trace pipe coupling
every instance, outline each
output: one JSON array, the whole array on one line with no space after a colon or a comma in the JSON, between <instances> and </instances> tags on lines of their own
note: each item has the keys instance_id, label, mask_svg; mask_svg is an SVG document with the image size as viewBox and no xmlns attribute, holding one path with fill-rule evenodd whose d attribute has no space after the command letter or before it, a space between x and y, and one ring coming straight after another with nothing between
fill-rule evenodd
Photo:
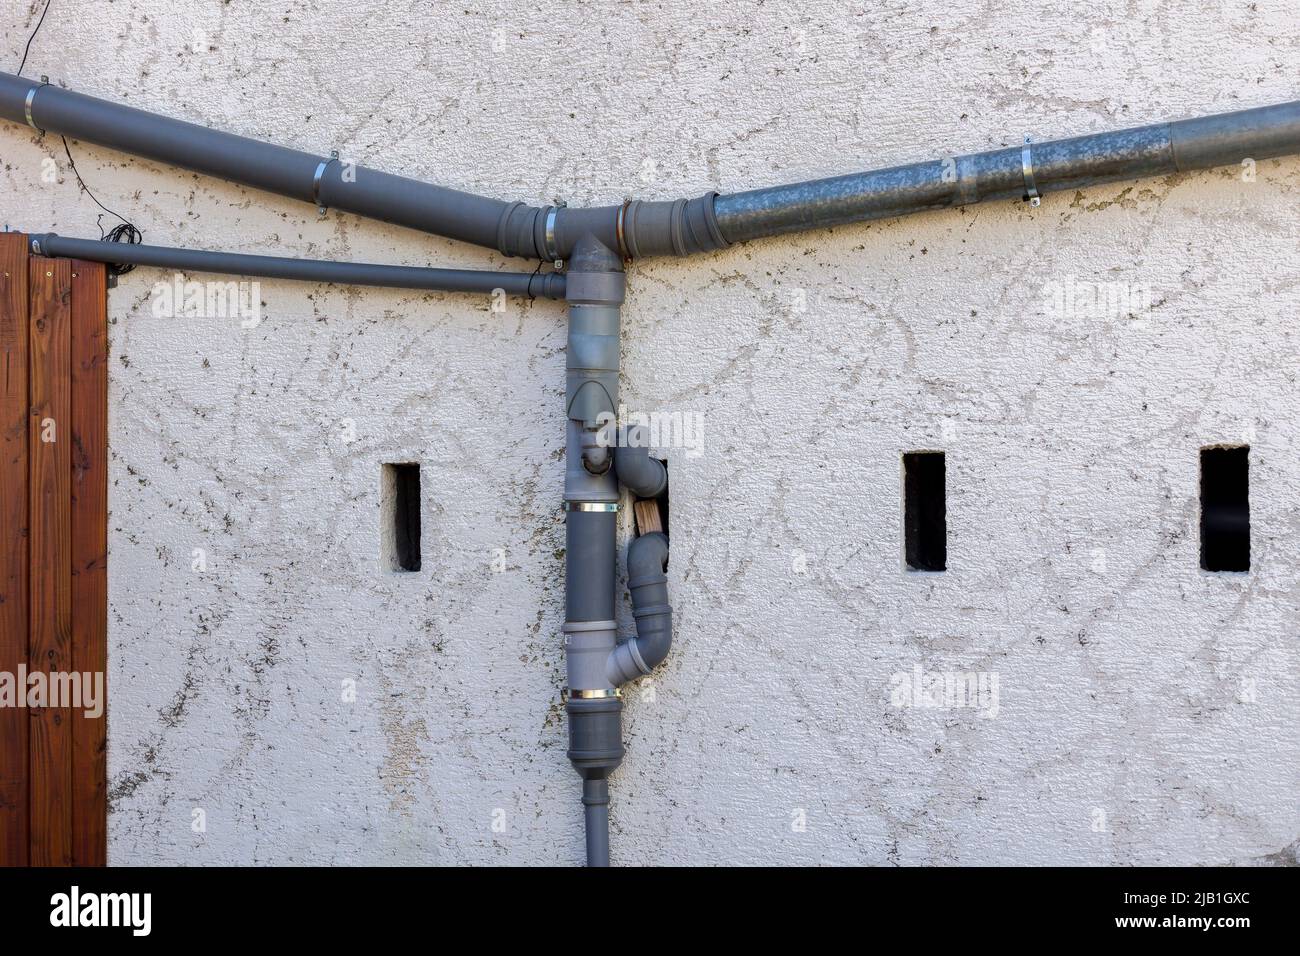
<instances>
[{"instance_id":1,"label":"pipe coupling","mask_svg":"<svg viewBox=\"0 0 1300 956\"><path fill-rule=\"evenodd\" d=\"M612 691L616 685L611 685L607 676L607 662L617 643L617 623L613 620L566 622L563 628L565 638L567 673L570 699L579 698L587 691Z\"/></svg>"},{"instance_id":2,"label":"pipe coupling","mask_svg":"<svg viewBox=\"0 0 1300 956\"><path fill-rule=\"evenodd\" d=\"M639 652L638 643L635 638L631 638L618 646L609 657L608 666L609 680L617 687L651 673L652 668L646 664Z\"/></svg>"},{"instance_id":3,"label":"pipe coupling","mask_svg":"<svg viewBox=\"0 0 1300 956\"><path fill-rule=\"evenodd\" d=\"M712 191L697 199L669 201L629 201L619 208L615 230L623 257L634 259L655 255L675 255L680 257L726 248L730 244L721 231L715 212L715 200L718 194Z\"/></svg>"}]
</instances>

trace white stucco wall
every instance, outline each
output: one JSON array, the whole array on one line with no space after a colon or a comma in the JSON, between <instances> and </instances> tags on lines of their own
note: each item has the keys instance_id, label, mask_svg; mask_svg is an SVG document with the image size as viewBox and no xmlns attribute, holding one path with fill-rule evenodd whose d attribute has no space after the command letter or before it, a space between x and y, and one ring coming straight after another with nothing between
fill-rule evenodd
<instances>
[{"instance_id":1,"label":"white stucco wall","mask_svg":"<svg viewBox=\"0 0 1300 956\"><path fill-rule=\"evenodd\" d=\"M1295 860L1300 616L1300 161L1263 160L1252 183L1235 168L1049 196L1040 208L990 205L753 244L700 260L637 263L625 315L623 396L629 408L703 415L704 454L669 448L675 651L651 684L626 694L627 761L613 780L612 853L619 863L1209 863ZM567 761L561 690L564 309L512 300L505 315L472 298L262 282L262 323L154 315L153 284L170 276L141 268L111 292L110 857L113 863L576 863L583 855L578 780ZM283 4L121 0L56 5L33 47L27 73L189 120L503 198L585 204L727 191L1014 143L1289 100L1299 95L1300 3L1280 0L1207 8L1197 1L985 4L686 3L432 4L407 0L296 0ZM85 181L156 243L406 264L501 265L484 251L364 221L74 143ZM59 140L7 124L0 132L0 212L11 228L96 236L96 209L67 170ZM1198 570L1198 449L1210 443L1250 441L1254 567L1246 576ZM899 454L923 447L948 453L949 572L912 576L901 570ZM424 570L404 577L379 567L380 463L413 460L424 470ZM893 707L891 676L917 666L997 675L998 713ZM1045 316L1047 282L1133 283L1152 290L1152 309L1136 317ZM5 69L15 69L32 22L25 2L3 16Z\"/></svg>"}]
</instances>

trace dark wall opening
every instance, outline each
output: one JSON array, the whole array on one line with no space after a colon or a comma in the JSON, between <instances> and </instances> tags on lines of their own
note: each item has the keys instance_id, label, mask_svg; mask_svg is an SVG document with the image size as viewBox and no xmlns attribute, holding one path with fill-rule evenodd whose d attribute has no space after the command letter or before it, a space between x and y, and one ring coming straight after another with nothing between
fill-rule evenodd
<instances>
[{"instance_id":1,"label":"dark wall opening","mask_svg":"<svg viewBox=\"0 0 1300 956\"><path fill-rule=\"evenodd\" d=\"M1205 448L1201 450L1201 566L1204 570L1218 572L1244 572L1250 569L1249 452L1249 446Z\"/></svg>"},{"instance_id":2,"label":"dark wall opening","mask_svg":"<svg viewBox=\"0 0 1300 956\"><path fill-rule=\"evenodd\" d=\"M911 571L945 571L947 566L946 525L946 465L944 452L912 452L903 455L904 479L904 524L906 565Z\"/></svg>"},{"instance_id":3,"label":"dark wall opening","mask_svg":"<svg viewBox=\"0 0 1300 956\"><path fill-rule=\"evenodd\" d=\"M390 545L386 548L389 570L414 572L421 570L421 514L420 465L415 463L383 464L381 496L385 534Z\"/></svg>"}]
</instances>

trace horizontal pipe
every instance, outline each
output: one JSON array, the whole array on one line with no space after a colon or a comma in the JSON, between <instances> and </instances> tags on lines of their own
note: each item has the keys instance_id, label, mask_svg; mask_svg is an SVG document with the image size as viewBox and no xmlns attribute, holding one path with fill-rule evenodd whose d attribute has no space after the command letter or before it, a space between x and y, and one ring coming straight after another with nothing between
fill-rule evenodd
<instances>
[{"instance_id":1,"label":"horizontal pipe","mask_svg":"<svg viewBox=\"0 0 1300 956\"><path fill-rule=\"evenodd\" d=\"M61 237L53 233L29 236L32 253L51 257L72 258L115 264L130 264L198 272L393 288L490 294L499 289L510 295L563 299L565 294L566 279L562 273L522 273L442 269L262 256Z\"/></svg>"},{"instance_id":2,"label":"horizontal pipe","mask_svg":"<svg viewBox=\"0 0 1300 956\"><path fill-rule=\"evenodd\" d=\"M1300 153L1300 101L1199 118L950 157L880 170L725 195L709 193L692 200L641 202L590 208L537 206L488 198L230 134L0 72L0 118L76 137L86 141L295 198L499 250L504 255L546 260L566 259L588 235L625 258L707 252L759 237L1006 198L1033 198L1049 192Z\"/></svg>"},{"instance_id":3,"label":"horizontal pipe","mask_svg":"<svg viewBox=\"0 0 1300 956\"><path fill-rule=\"evenodd\" d=\"M1025 145L837 177L717 196L714 212L724 240L731 243L796 231L885 218L997 199L1023 199L1050 192L1276 157L1300 152L1300 100L1219 115Z\"/></svg>"},{"instance_id":4,"label":"horizontal pipe","mask_svg":"<svg viewBox=\"0 0 1300 956\"><path fill-rule=\"evenodd\" d=\"M348 164L334 158L282 147L189 123L5 73L0 73L0 117L153 160L298 199L492 248L501 245L500 233L511 207L508 203Z\"/></svg>"},{"instance_id":5,"label":"horizontal pipe","mask_svg":"<svg viewBox=\"0 0 1300 956\"><path fill-rule=\"evenodd\" d=\"M286 148L141 110L38 81L0 72L0 118L285 196L497 250L504 255L543 260L567 260L582 238L589 236L626 257L693 254L726 246L713 216L713 193L689 200L647 202L630 200L622 204L591 208L529 205L484 197L345 162L339 158Z\"/></svg>"}]
</instances>

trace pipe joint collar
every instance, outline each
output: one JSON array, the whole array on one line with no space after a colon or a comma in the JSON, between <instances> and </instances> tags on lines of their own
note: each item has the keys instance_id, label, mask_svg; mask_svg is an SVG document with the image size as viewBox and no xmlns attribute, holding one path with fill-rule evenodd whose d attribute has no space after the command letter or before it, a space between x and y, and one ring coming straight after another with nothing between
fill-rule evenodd
<instances>
[{"instance_id":1,"label":"pipe joint collar","mask_svg":"<svg viewBox=\"0 0 1300 956\"><path fill-rule=\"evenodd\" d=\"M606 662L617 641L617 623L612 620L599 621L568 622L564 626L568 683L571 693L583 691L611 691L618 685L613 685L607 680Z\"/></svg>"},{"instance_id":2,"label":"pipe joint collar","mask_svg":"<svg viewBox=\"0 0 1300 956\"><path fill-rule=\"evenodd\" d=\"M636 638L632 638L617 646L608 658L608 679L616 687L649 674L652 668L646 664L639 651Z\"/></svg>"},{"instance_id":3,"label":"pipe joint collar","mask_svg":"<svg viewBox=\"0 0 1300 956\"><path fill-rule=\"evenodd\" d=\"M618 306L624 302L626 285L625 276L620 272L577 272L571 271L567 273L566 288L566 300L571 304Z\"/></svg>"},{"instance_id":4,"label":"pipe joint collar","mask_svg":"<svg viewBox=\"0 0 1300 956\"><path fill-rule=\"evenodd\" d=\"M569 721L569 744L568 757L584 780L604 780L621 762L625 752L622 742L621 727L622 701L616 697L596 699L576 699L571 696L566 705Z\"/></svg>"},{"instance_id":5,"label":"pipe joint collar","mask_svg":"<svg viewBox=\"0 0 1300 956\"><path fill-rule=\"evenodd\" d=\"M629 259L655 255L673 255L681 257L726 248L730 244L721 231L715 212L716 192L711 191L697 199L648 202L635 200L627 202L619 211L617 232L622 251Z\"/></svg>"},{"instance_id":6,"label":"pipe joint collar","mask_svg":"<svg viewBox=\"0 0 1300 956\"><path fill-rule=\"evenodd\" d=\"M669 604L661 604L638 608L633 611L634 618L639 619L645 617L651 617L661 615L667 615L671 614L672 609ZM629 582L629 588L632 588L649 584L662 583L658 581L642 581L638 583Z\"/></svg>"}]
</instances>

